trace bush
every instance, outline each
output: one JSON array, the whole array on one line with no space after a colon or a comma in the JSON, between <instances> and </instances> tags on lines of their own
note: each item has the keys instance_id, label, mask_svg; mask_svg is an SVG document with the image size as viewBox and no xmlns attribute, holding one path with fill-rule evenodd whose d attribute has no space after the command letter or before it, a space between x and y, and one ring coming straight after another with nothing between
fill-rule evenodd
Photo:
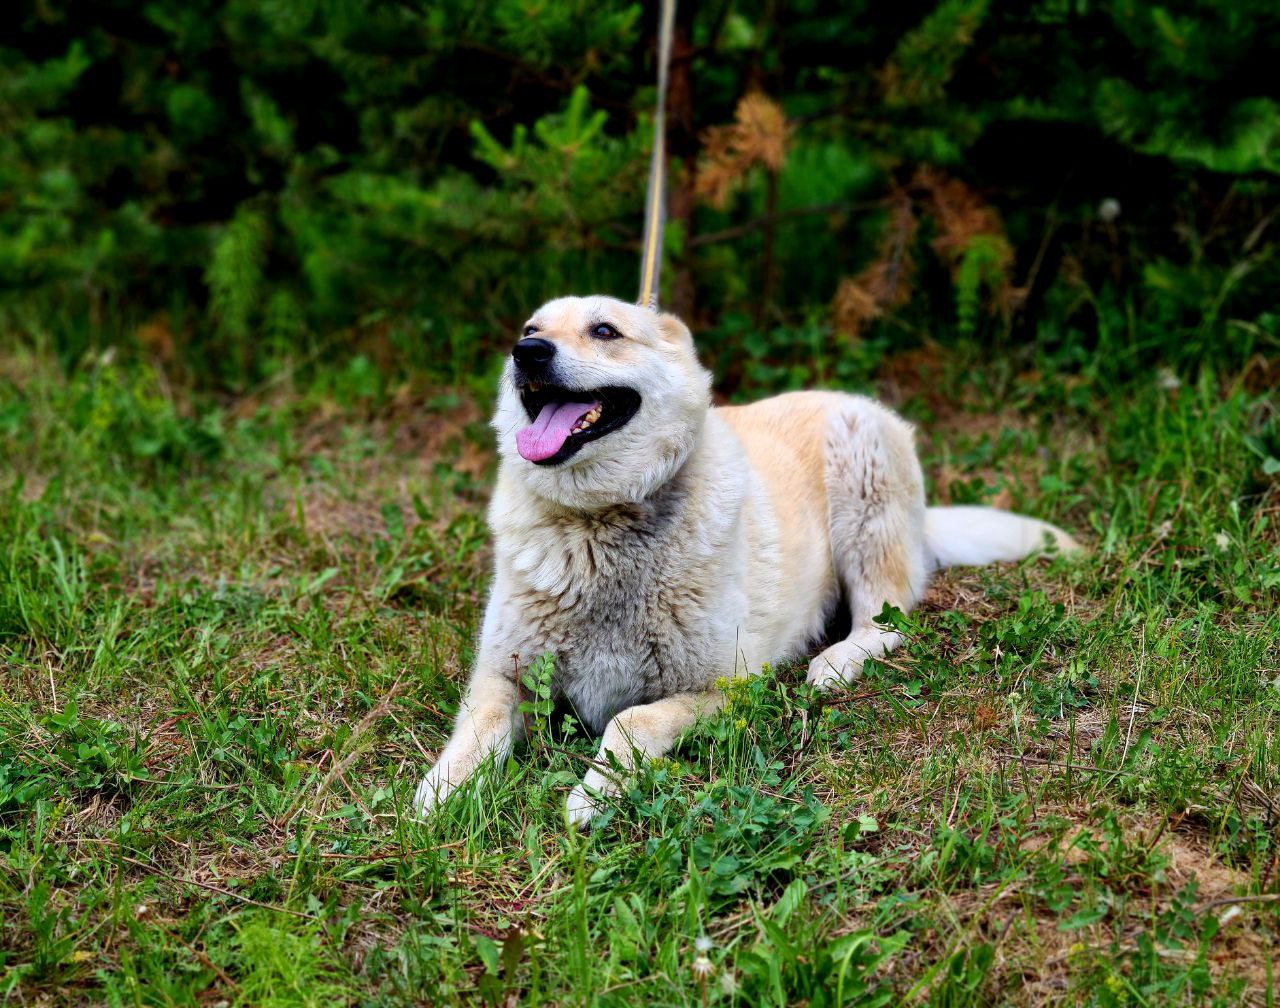
<instances>
[{"instance_id":1,"label":"bush","mask_svg":"<svg viewBox=\"0 0 1280 1008\"><path fill-rule=\"evenodd\" d=\"M653 92L652 11L632 2L346 5L326 0L55 2L23 7L0 50L0 303L6 332L51 333L70 358L103 341L132 343L210 383L243 386L286 358L305 361L352 348L387 366L425 367L453 380L511 335L532 304L570 290L633 296ZM1280 278L1271 210L1280 194L1280 104L1272 98L1280 9L1265 0L1181 0L1168 4L935 0L893 7L762 4L682 5L672 105L673 175L667 301L704 329L744 316L757 328L825 326L828 338L998 338L1185 361L1243 357L1278 343L1270 293ZM1158 318L1169 334L1163 346L1127 346L1137 316Z\"/></svg>"}]
</instances>

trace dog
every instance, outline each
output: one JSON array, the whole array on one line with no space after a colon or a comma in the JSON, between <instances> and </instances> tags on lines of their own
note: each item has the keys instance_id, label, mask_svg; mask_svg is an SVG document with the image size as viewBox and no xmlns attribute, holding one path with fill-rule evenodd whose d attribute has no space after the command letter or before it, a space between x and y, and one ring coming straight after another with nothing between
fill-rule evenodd
<instances>
[{"instance_id":1,"label":"dog","mask_svg":"<svg viewBox=\"0 0 1280 1008\"><path fill-rule=\"evenodd\" d=\"M599 758L566 800L569 823L585 826L618 788L611 761L627 770L667 752L685 730L723 701L717 682L806 656L839 605L847 606L853 630L809 661L807 680L821 689L851 683L867 659L883 656L902 641L900 633L874 622L886 603L909 613L937 568L1021 559L1050 543L1063 553L1079 549L1067 532L1032 518L981 507L927 507L912 427L888 408L862 396L820 391L791 392L745 406L711 407L709 373L699 363L690 331L676 316L603 296L553 299L533 313L505 365L494 421L500 462L488 516L494 542L494 573L474 668L449 741L415 792L415 808L426 815L491 757L501 760L521 737L519 670L548 651L555 656L553 690L600 739Z\"/></svg>"}]
</instances>

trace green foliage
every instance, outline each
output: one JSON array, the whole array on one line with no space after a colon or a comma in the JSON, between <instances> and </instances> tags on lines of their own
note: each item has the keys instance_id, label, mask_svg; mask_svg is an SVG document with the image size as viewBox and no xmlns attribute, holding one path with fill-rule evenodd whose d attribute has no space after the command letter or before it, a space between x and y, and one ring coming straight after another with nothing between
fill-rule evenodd
<instances>
[{"instance_id":1,"label":"green foliage","mask_svg":"<svg viewBox=\"0 0 1280 1008\"><path fill-rule=\"evenodd\" d=\"M210 296L210 309L220 336L230 345L242 344L249 337L263 282L263 268L266 252L267 222L264 217L243 204L221 235L215 240L205 277Z\"/></svg>"},{"instance_id":2,"label":"green foliage","mask_svg":"<svg viewBox=\"0 0 1280 1008\"><path fill-rule=\"evenodd\" d=\"M9 331L56 338L67 360L110 341L152 352L138 324L163 323L173 337L158 350L203 383L243 387L288 362L295 368L347 347L455 382L477 371L535 303L562 292L599 290L630 297L634 285L652 101L651 23L638 3L351 5L282 0L189 5L165 1L144 6L43 4L21 10L0 52L0 319ZM1190 363L1275 348L1276 240L1268 216L1280 183L1280 107L1271 93L1277 11L1266 1L1089 4L1052 0L1012 8L975 0L942 0L872 18L863 4L836 11L749 3L686 12L696 104L676 117L672 190L687 203L693 179L687 170L704 128L730 120L738 99L753 86L779 100L792 121L786 159L771 196L765 172L747 175L726 210L700 206L670 229L668 282L693 294L699 330L732 331L743 317L757 330L806 328L825 312L840 280L864 269L880 239L878 218L854 210L893 192L922 164L980 191L1009 236L1006 250L990 235L963 240L949 277L919 275L912 299L873 324L872 339L935 338L951 304L960 336L1033 335L1050 318L1057 338L1087 353L1101 351L1131 315L1164 317L1171 327L1156 350ZM1214 293L1213 312L1189 321L1205 290Z\"/></svg>"},{"instance_id":3,"label":"green foliage","mask_svg":"<svg viewBox=\"0 0 1280 1008\"><path fill-rule=\"evenodd\" d=\"M943 0L918 27L906 33L897 45L891 64L896 73L887 90L886 98L891 105L923 106L945 99L947 85L954 74L957 63L973 40L975 32L986 15L990 0Z\"/></svg>"},{"instance_id":4,"label":"green foliage","mask_svg":"<svg viewBox=\"0 0 1280 1008\"><path fill-rule=\"evenodd\" d=\"M979 312L985 296L992 297L1004 283L1008 257L1007 243L999 236L979 234L970 239L962 253L955 280L957 322L960 333L971 336L976 330Z\"/></svg>"},{"instance_id":5,"label":"green foliage","mask_svg":"<svg viewBox=\"0 0 1280 1008\"><path fill-rule=\"evenodd\" d=\"M315 928L298 927L283 916L266 913L247 918L238 928L235 942L236 958L233 966L240 975L237 1005L267 1008L326 1008L351 1002L348 992L338 980L341 974Z\"/></svg>"},{"instance_id":6,"label":"green foliage","mask_svg":"<svg viewBox=\"0 0 1280 1008\"><path fill-rule=\"evenodd\" d=\"M553 687L554 675L554 655L548 652L536 658L529 667L519 675L523 698L518 705L518 711L527 723L527 730L536 741L547 732L551 715L554 709Z\"/></svg>"},{"instance_id":7,"label":"green foliage","mask_svg":"<svg viewBox=\"0 0 1280 1008\"><path fill-rule=\"evenodd\" d=\"M762 916L757 919L763 936L751 949L740 954L736 962L744 978L744 993L751 1003L782 1008L800 1001L818 1008L852 1005L858 1008L876 1008L894 1001L893 991L875 976L876 969L903 949L909 939L905 933L881 937L870 931L860 931L812 944L803 937L791 938L778 921Z\"/></svg>"}]
</instances>

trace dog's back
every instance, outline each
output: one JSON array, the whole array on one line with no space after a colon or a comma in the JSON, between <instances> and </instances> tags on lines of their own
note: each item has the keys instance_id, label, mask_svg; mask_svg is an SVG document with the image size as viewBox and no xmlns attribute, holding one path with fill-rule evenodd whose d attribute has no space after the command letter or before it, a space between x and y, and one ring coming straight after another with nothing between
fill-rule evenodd
<instances>
[{"instance_id":1,"label":"dog's back","mask_svg":"<svg viewBox=\"0 0 1280 1008\"><path fill-rule=\"evenodd\" d=\"M715 408L714 414L725 422L736 435L752 468L761 479L776 517L784 570L780 572L790 586L811 585L817 595L827 596L834 581L827 535L828 505L824 473L824 437L831 407L838 394L823 392L794 392L765 399L748 405Z\"/></svg>"},{"instance_id":2,"label":"dog's back","mask_svg":"<svg viewBox=\"0 0 1280 1008\"><path fill-rule=\"evenodd\" d=\"M752 550L755 567L750 578L758 626L772 625L768 638L786 642L786 651L800 650L818 635L839 593L828 531L830 519L825 457L831 414L846 397L838 393L811 391L784 394L743 406L720 407L712 412L735 433L746 460L768 499L767 517L757 519L770 525L777 544L777 550Z\"/></svg>"}]
</instances>

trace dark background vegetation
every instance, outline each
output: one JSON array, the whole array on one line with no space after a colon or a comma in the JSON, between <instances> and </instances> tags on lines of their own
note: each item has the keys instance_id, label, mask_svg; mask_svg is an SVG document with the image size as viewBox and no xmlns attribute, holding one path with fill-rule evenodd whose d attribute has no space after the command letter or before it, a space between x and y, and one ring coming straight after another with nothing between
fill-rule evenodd
<instances>
[{"instance_id":1,"label":"dark background vegetation","mask_svg":"<svg viewBox=\"0 0 1280 1008\"><path fill-rule=\"evenodd\" d=\"M634 296L653 90L655 7L612 0L354 3L337 0L47 0L10 6L0 43L0 314L4 337L45 340L71 365L91 346L149 355L179 380L230 392L322 359L451 381L492 374L493 360L534 305L565 292ZM1276 348L1280 171L1280 8L1271 0L1141 2L936 0L888 4L719 0L680 7L671 98L672 194L664 304L690 317L729 394L748 377L775 388L833 378L890 348L973 339L1062 370L1089 365L1128 374L1158 359L1176 368L1208 360L1231 368Z\"/></svg>"}]
</instances>

